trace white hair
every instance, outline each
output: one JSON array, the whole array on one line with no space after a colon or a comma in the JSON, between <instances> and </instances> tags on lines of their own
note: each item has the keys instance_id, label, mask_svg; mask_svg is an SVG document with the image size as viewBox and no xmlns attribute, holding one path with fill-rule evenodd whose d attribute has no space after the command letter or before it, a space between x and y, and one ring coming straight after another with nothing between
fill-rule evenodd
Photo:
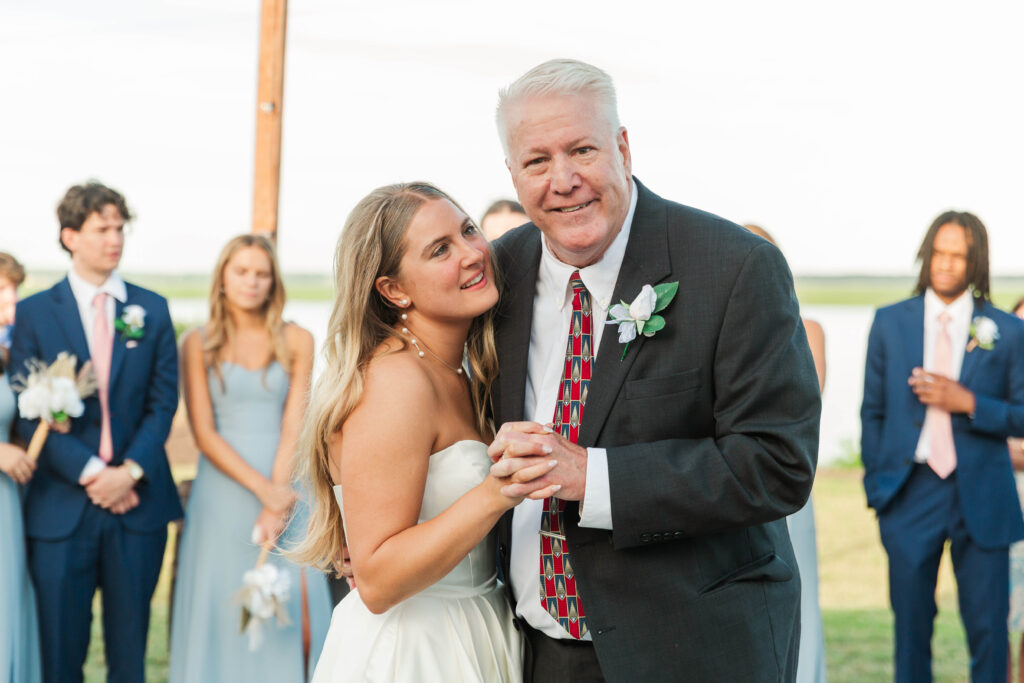
<instances>
[{"instance_id":1,"label":"white hair","mask_svg":"<svg viewBox=\"0 0 1024 683\"><path fill-rule=\"evenodd\" d=\"M509 151L507 111L520 101L531 97L558 95L586 95L592 97L601 108L612 131L617 131L620 126L617 108L617 97L611 77L604 71L592 65L574 59L555 59L543 63L533 68L506 87L500 90L496 112L496 123L500 140L507 159Z\"/></svg>"}]
</instances>

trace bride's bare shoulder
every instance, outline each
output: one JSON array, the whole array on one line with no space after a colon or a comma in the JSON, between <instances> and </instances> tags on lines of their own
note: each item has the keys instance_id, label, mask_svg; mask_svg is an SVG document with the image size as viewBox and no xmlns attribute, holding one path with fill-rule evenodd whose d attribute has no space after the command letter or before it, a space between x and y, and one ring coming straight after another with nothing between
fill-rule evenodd
<instances>
[{"instance_id":1,"label":"bride's bare shoulder","mask_svg":"<svg viewBox=\"0 0 1024 683\"><path fill-rule=\"evenodd\" d=\"M382 393L391 397L393 402L395 395L402 395L403 401L411 399L433 401L436 397L436 389L421 360L397 340L388 339L378 347L370 361L364 374L364 395Z\"/></svg>"}]
</instances>

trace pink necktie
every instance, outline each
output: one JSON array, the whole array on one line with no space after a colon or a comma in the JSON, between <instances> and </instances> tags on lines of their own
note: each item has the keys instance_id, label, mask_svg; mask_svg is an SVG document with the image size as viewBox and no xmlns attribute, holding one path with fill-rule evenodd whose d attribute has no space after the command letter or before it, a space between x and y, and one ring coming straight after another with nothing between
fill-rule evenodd
<instances>
[{"instance_id":1,"label":"pink necktie","mask_svg":"<svg viewBox=\"0 0 1024 683\"><path fill-rule=\"evenodd\" d=\"M102 419L101 434L98 455L102 460L109 462L113 455L112 435L111 430L108 393L113 341L106 314L106 293L98 291L93 300L92 305L95 310L93 331L92 360L98 386L98 393L101 407Z\"/></svg>"},{"instance_id":2,"label":"pink necktie","mask_svg":"<svg viewBox=\"0 0 1024 683\"><path fill-rule=\"evenodd\" d=\"M926 412L926 424L928 429L930 449L928 464L943 479L947 478L956 468L956 456L951 423L951 417L949 412L930 405ZM952 345L949 330L950 315L946 312L942 312L939 317L939 328L934 351L934 363L933 372L953 379L952 358Z\"/></svg>"}]
</instances>

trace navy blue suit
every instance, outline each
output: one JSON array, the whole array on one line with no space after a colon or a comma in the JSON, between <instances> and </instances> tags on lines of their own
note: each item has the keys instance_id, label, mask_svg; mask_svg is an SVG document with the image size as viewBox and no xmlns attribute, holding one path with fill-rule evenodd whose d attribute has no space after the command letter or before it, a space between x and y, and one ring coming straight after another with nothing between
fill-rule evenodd
<instances>
[{"instance_id":1,"label":"navy blue suit","mask_svg":"<svg viewBox=\"0 0 1024 683\"><path fill-rule=\"evenodd\" d=\"M111 361L109 403L115 467L130 458L143 468L146 478L136 486L140 505L120 516L93 505L78 480L88 460L98 452L101 428L101 410L97 396L86 399L84 415L72 420L70 434L50 433L25 499L25 527L29 542L29 563L37 591L45 681L81 681L81 668L87 653L93 594L101 587L109 681L142 681L150 602L160 570L168 522L183 515L164 449L178 401L177 349L166 300L154 293L127 283L127 303L116 302L115 320L127 304L140 305L146 312L143 337L131 343L115 331ZM34 358L49 363L62 351L74 352L81 364L90 357L81 317L67 278L50 289L25 299L18 305L10 355L12 376L24 371L25 361ZM36 420L19 420L20 433L30 435L36 427Z\"/></svg>"},{"instance_id":2,"label":"navy blue suit","mask_svg":"<svg viewBox=\"0 0 1024 683\"><path fill-rule=\"evenodd\" d=\"M986 316L997 324L1000 336L991 351L977 347L964 354L959 382L976 396L975 416L952 414L952 424L957 461L955 472L943 481L926 465L913 462L926 411L907 383L914 367L923 367L924 299L922 295L878 310L869 336L862 410L862 457L865 469L864 484L869 506L877 511L882 540L889 556L890 594L896 622L896 680L918 682L931 680L931 634L936 609L934 599L937 570L944 542L949 538L960 598L960 608L971 654L971 680L1004 681L1006 676L1008 589L1008 545L1024 537L1024 528L1005 438L1024 434L1024 323L987 303L977 304L972 316Z\"/></svg>"}]
</instances>

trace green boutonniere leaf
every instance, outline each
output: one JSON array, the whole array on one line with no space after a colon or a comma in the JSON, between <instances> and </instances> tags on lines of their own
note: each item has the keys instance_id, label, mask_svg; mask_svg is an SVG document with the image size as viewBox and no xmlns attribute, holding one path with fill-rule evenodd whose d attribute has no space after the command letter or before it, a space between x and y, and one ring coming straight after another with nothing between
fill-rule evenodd
<instances>
[{"instance_id":1,"label":"green boutonniere leaf","mask_svg":"<svg viewBox=\"0 0 1024 683\"><path fill-rule=\"evenodd\" d=\"M659 312L666 308L674 298L677 292L679 283L676 281L674 282L658 284L653 287L656 297L656 304L653 312Z\"/></svg>"},{"instance_id":2,"label":"green boutonniere leaf","mask_svg":"<svg viewBox=\"0 0 1024 683\"><path fill-rule=\"evenodd\" d=\"M642 330L638 330L645 336L650 337L665 327L666 323L665 319L659 315L652 315L650 319L645 322Z\"/></svg>"}]
</instances>

